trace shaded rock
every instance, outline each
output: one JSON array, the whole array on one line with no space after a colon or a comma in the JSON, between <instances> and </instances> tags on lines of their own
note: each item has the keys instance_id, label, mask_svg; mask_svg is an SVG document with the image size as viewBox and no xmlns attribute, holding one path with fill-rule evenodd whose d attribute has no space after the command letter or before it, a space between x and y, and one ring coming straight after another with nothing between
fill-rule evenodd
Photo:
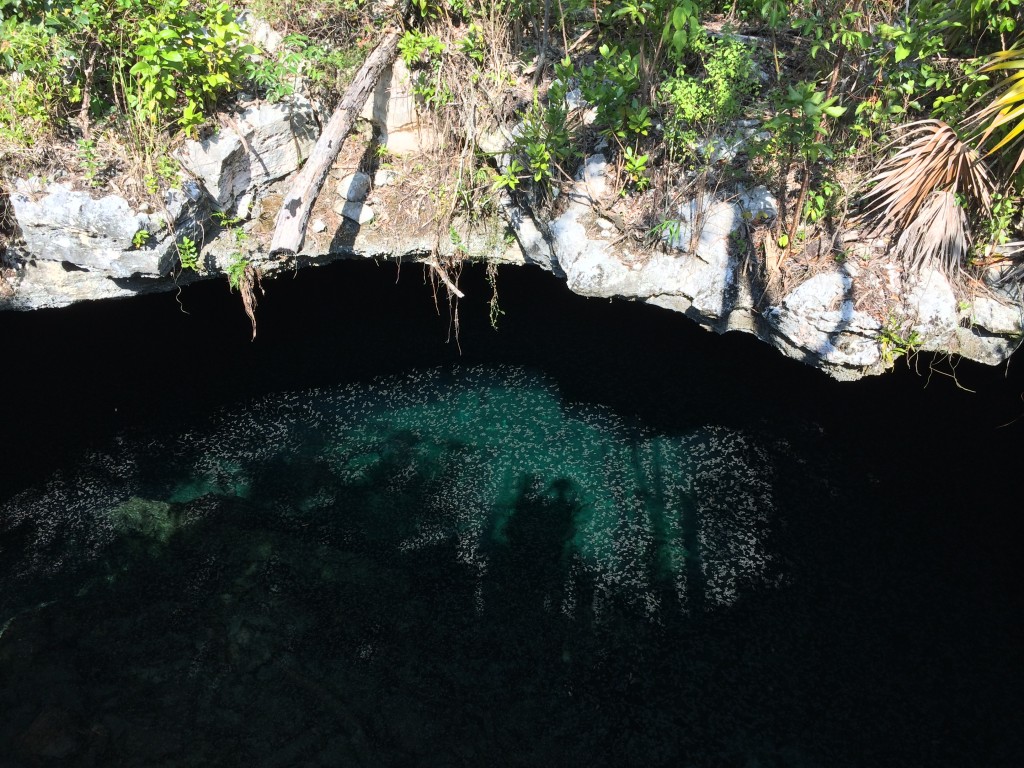
<instances>
[{"instance_id":1,"label":"shaded rock","mask_svg":"<svg viewBox=\"0 0 1024 768\"><path fill-rule=\"evenodd\" d=\"M64 709L51 708L43 711L37 716L21 739L21 747L35 760L61 760L71 757L82 749L83 741L80 735L81 728L76 718Z\"/></svg>"},{"instance_id":2,"label":"shaded rock","mask_svg":"<svg viewBox=\"0 0 1024 768\"><path fill-rule=\"evenodd\" d=\"M356 172L347 175L340 180L337 185L336 190L338 196L346 200L356 202L364 202L369 194L371 183L370 177L366 174L361 172Z\"/></svg>"}]
</instances>

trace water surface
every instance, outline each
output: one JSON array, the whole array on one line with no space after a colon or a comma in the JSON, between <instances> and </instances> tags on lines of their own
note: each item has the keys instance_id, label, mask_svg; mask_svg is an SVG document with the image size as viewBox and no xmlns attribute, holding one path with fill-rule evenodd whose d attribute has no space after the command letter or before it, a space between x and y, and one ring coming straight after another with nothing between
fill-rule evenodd
<instances>
[{"instance_id":1,"label":"water surface","mask_svg":"<svg viewBox=\"0 0 1024 768\"><path fill-rule=\"evenodd\" d=\"M13 765L1014 765L1022 746L1019 567L1020 523L990 458L1018 438L1015 385L978 369L960 369L961 384L981 382L984 392L970 396L942 377L926 390L915 376L841 387L744 339L714 338L663 312L578 300L542 279L519 274L505 280L506 323L497 334L487 328L483 301L461 308L461 356L421 284L361 270L298 285L270 284L258 343L247 346L240 309L211 291L185 295L186 316L161 297L139 306L130 322L115 305L6 321L23 381L0 511L0 753ZM468 275L470 293L487 296L481 276Z\"/></svg>"}]
</instances>

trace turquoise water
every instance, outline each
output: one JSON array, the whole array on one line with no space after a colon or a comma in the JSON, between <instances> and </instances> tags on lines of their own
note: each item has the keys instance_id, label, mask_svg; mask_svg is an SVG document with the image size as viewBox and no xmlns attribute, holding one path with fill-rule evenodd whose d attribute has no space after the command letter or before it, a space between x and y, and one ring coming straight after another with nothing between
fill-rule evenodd
<instances>
[{"instance_id":1,"label":"turquoise water","mask_svg":"<svg viewBox=\"0 0 1024 768\"><path fill-rule=\"evenodd\" d=\"M52 711L75 724L62 726L78 755L124 731L132 758L199 764L237 760L237 745L202 743L164 732L167 707L187 713L201 733L242 729L257 743L246 759L281 764L430 761L438 739L451 728L466 730L448 747L468 760L496 749L477 740L505 729L491 718L521 717L522 743L505 732L506 748L526 763L593 748L573 745L575 728L558 735L549 709L585 704L614 647L666 641L666 628L734 605L749 594L776 589L787 580L766 541L774 511L769 448L744 433L711 425L680 434L664 434L601 407L567 404L553 381L526 369L505 366L425 370L343 387L277 395L217 415L213 422L168 439L124 440L0 507L7 535L22 539L18 551L4 560L0 662L14 681L4 708L26 707L18 677L28 671L93 688ZM130 733L159 731L152 748ZM368 732L388 751L375 757Z\"/></svg>"},{"instance_id":2,"label":"turquoise water","mask_svg":"<svg viewBox=\"0 0 1024 768\"><path fill-rule=\"evenodd\" d=\"M678 363L658 349L651 332L665 317L600 325L605 307L586 306L559 331L546 317L551 353L534 328L509 329L478 359L430 361L409 324L358 350L331 351L347 342L289 328L260 352L262 379L214 340L198 361L152 353L134 369L114 363L127 345L119 338L81 354L109 354L110 373L72 387L60 380L48 346L24 372L92 404L90 410L44 392L21 403L34 435L10 444L55 460L0 500L0 765L295 766L663 765L668 766L1015 765L1022 745L1018 527L998 512L996 483L966 486L953 475L989 463L961 445L994 446L962 431L944 454L945 429L979 419L914 420L919 436L887 429L896 397L862 400L781 367L734 376L689 336ZM371 358L376 351L393 372L340 376L333 367ZM576 321L599 341L565 353ZM94 439L73 444L75 422L95 417ZM93 339L111 326L83 323Z\"/></svg>"}]
</instances>

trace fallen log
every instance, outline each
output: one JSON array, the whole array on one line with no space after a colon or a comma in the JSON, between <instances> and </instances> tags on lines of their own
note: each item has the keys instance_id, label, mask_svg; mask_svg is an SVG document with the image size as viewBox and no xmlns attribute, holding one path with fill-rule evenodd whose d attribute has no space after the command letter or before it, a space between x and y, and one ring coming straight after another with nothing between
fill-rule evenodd
<instances>
[{"instance_id":1,"label":"fallen log","mask_svg":"<svg viewBox=\"0 0 1024 768\"><path fill-rule=\"evenodd\" d=\"M314 204L324 183L330 168L339 153L356 118L376 84L381 74L395 59L401 30L395 29L388 33L362 65L314 147L309 157L282 202L270 248L271 253L286 252L297 253L304 242L306 229Z\"/></svg>"}]
</instances>

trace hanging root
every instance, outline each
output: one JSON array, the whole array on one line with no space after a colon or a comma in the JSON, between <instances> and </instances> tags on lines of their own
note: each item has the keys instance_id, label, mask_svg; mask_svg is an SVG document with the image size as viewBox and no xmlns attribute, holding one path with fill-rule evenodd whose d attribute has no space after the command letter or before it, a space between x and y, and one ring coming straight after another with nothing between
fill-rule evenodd
<instances>
[{"instance_id":1,"label":"hanging root","mask_svg":"<svg viewBox=\"0 0 1024 768\"><path fill-rule=\"evenodd\" d=\"M257 327L255 311L258 303L257 298L257 290L261 296L263 292L261 281L262 274L258 268L249 262L246 266L239 284L240 293L245 311L252 324L252 340L256 339Z\"/></svg>"},{"instance_id":2,"label":"hanging root","mask_svg":"<svg viewBox=\"0 0 1024 768\"><path fill-rule=\"evenodd\" d=\"M432 257L428 263L447 288L449 293L459 298L464 298L464 294L452 280L436 258Z\"/></svg>"}]
</instances>

